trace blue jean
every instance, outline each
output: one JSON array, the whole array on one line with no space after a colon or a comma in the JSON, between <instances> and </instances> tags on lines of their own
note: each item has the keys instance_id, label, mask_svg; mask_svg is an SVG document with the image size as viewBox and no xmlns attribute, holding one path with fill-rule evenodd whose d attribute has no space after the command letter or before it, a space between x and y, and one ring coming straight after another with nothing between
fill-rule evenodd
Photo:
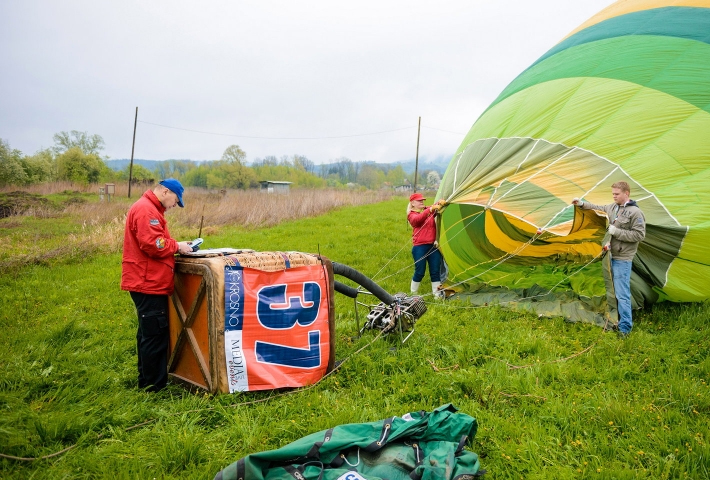
<instances>
[{"instance_id":1,"label":"blue jean","mask_svg":"<svg viewBox=\"0 0 710 480\"><path fill-rule=\"evenodd\" d=\"M412 280L419 283L425 275L427 262L428 263L431 282L440 282L440 272L442 256L438 249L432 244L424 244L422 245L415 245L412 249L412 255L414 260L415 270Z\"/></svg>"},{"instance_id":2,"label":"blue jean","mask_svg":"<svg viewBox=\"0 0 710 480\"><path fill-rule=\"evenodd\" d=\"M618 328L621 333L629 333L633 327L632 318L630 286L630 281L632 262L623 260L616 260L612 259L612 271L615 294L617 301L617 307L619 315L619 319Z\"/></svg>"}]
</instances>

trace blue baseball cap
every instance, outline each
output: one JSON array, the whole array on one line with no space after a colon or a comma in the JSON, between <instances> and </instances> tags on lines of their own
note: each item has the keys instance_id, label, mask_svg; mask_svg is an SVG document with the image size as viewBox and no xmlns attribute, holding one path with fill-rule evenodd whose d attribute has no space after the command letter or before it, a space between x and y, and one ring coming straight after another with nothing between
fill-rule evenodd
<instances>
[{"instance_id":1,"label":"blue baseball cap","mask_svg":"<svg viewBox=\"0 0 710 480\"><path fill-rule=\"evenodd\" d=\"M165 179L159 182L159 183L167 188L177 195L178 200L178 204L180 207L184 207L182 196L184 191L184 187L182 185L178 180L171 178Z\"/></svg>"}]
</instances>

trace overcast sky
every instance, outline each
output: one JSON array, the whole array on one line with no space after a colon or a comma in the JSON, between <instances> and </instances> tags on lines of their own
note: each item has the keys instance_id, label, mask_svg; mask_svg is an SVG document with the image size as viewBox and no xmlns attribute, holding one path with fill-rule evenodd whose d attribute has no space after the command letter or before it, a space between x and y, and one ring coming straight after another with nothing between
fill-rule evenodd
<instances>
[{"instance_id":1,"label":"overcast sky","mask_svg":"<svg viewBox=\"0 0 710 480\"><path fill-rule=\"evenodd\" d=\"M0 137L27 155L52 144L56 132L75 130L102 135L110 158L130 158L135 109L139 107L135 159L219 159L227 146L236 144L246 151L249 161L269 155L304 155L317 164L345 156L355 161L393 162L415 158L418 116L422 117L420 160L452 154L476 119L510 81L577 26L613 2L609 0L387 1L193 1L1 0L0 9Z\"/></svg>"}]
</instances>

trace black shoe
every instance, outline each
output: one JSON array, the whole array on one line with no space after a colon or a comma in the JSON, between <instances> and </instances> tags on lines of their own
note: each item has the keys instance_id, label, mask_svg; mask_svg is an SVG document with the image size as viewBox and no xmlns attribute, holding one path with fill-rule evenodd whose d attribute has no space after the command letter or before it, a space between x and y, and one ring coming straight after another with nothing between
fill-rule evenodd
<instances>
[{"instance_id":1,"label":"black shoe","mask_svg":"<svg viewBox=\"0 0 710 480\"><path fill-rule=\"evenodd\" d=\"M630 332L623 332L619 331L617 334L618 338L624 340L622 339L626 339L630 334Z\"/></svg>"}]
</instances>

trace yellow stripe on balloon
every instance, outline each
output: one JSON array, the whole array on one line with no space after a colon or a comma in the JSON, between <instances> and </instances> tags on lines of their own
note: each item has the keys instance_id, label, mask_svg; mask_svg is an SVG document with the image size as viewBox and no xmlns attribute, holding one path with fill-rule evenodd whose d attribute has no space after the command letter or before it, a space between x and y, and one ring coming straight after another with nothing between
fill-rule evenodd
<instances>
[{"instance_id":1,"label":"yellow stripe on balloon","mask_svg":"<svg viewBox=\"0 0 710 480\"><path fill-rule=\"evenodd\" d=\"M547 245L536 245L532 244L525 246L526 242L513 240L500 229L490 210L487 210L485 218L485 224L486 238L493 246L502 251L511 253L516 252L516 256L531 257L548 257L556 255L580 255L593 257L599 254L601 246L591 240L597 231L596 229L586 229L564 236L546 238ZM501 212L515 228L528 233L531 238L535 233L534 227L523 221ZM583 243L575 243L581 240L590 240Z\"/></svg>"},{"instance_id":2,"label":"yellow stripe on balloon","mask_svg":"<svg viewBox=\"0 0 710 480\"><path fill-rule=\"evenodd\" d=\"M589 27L618 16L641 11L667 7L691 7L710 8L710 0L633 0L620 0L598 13L574 30L562 39L564 40L581 31Z\"/></svg>"}]
</instances>

